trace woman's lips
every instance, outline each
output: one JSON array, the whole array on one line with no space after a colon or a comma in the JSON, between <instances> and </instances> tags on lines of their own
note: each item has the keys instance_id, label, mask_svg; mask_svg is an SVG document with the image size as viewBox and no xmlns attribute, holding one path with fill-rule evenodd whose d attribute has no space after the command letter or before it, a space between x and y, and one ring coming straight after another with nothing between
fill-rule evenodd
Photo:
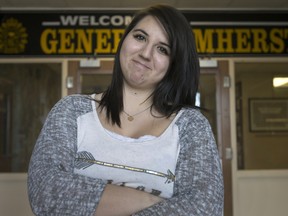
<instances>
[{"instance_id":1,"label":"woman's lips","mask_svg":"<svg viewBox=\"0 0 288 216\"><path fill-rule=\"evenodd\" d=\"M151 70L151 67L148 65L142 62L137 60L133 60L134 64L138 67L145 68Z\"/></svg>"}]
</instances>

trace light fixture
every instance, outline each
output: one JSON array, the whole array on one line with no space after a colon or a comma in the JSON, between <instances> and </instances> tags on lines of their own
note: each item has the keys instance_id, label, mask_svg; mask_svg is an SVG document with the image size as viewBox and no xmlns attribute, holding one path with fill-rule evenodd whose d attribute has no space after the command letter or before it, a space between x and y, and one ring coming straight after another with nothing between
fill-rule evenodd
<instances>
[{"instance_id":1,"label":"light fixture","mask_svg":"<svg viewBox=\"0 0 288 216\"><path fill-rule=\"evenodd\" d=\"M276 88L288 88L288 77L274 77L273 80L273 87Z\"/></svg>"}]
</instances>

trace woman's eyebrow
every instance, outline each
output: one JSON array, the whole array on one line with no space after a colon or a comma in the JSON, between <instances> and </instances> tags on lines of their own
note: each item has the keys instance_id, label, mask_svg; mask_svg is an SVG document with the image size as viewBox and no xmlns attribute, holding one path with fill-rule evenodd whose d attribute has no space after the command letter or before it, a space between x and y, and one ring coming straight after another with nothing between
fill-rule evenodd
<instances>
[{"instance_id":1,"label":"woman's eyebrow","mask_svg":"<svg viewBox=\"0 0 288 216\"><path fill-rule=\"evenodd\" d=\"M139 31L146 35L147 36L149 36L147 32L142 29L134 29L133 32Z\"/></svg>"},{"instance_id":2,"label":"woman's eyebrow","mask_svg":"<svg viewBox=\"0 0 288 216\"><path fill-rule=\"evenodd\" d=\"M160 42L160 44L168 47L168 48L172 48L171 47L169 44L162 42Z\"/></svg>"},{"instance_id":3,"label":"woman's eyebrow","mask_svg":"<svg viewBox=\"0 0 288 216\"><path fill-rule=\"evenodd\" d=\"M139 31L146 35L147 36L149 36L149 34L145 31L142 29L135 29L133 30L132 31L132 32L136 32ZM162 42L159 43L161 44L170 48L172 47L168 44L163 42Z\"/></svg>"}]
</instances>

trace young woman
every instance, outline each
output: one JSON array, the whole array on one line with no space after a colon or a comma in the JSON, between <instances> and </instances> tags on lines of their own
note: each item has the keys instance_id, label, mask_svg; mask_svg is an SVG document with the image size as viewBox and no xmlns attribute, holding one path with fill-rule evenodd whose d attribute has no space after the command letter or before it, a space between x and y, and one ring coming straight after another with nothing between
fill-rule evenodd
<instances>
[{"instance_id":1,"label":"young woman","mask_svg":"<svg viewBox=\"0 0 288 216\"><path fill-rule=\"evenodd\" d=\"M32 208L36 215L85 215L108 216L133 215L146 216L159 215L163 216L172 215L222 216L223 200L223 187L221 166L215 142L209 123L194 105L199 79L199 64L194 40L191 28L182 14L172 7L164 5L156 5L138 12L127 29L119 45L115 60L112 82L107 91L89 96L81 95L68 96L59 101L51 111L39 136L30 163L28 181L29 195Z\"/></svg>"}]
</instances>

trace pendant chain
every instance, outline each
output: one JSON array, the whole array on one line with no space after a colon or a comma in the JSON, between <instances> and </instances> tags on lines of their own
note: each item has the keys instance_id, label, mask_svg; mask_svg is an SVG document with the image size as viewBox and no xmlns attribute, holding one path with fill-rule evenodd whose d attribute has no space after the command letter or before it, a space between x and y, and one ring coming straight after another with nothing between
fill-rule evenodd
<instances>
[{"instance_id":1,"label":"pendant chain","mask_svg":"<svg viewBox=\"0 0 288 216\"><path fill-rule=\"evenodd\" d=\"M123 108L123 112L129 117L126 118L130 121L133 121L135 116L140 114L144 112L150 108L152 106L150 106L141 111L133 115L128 114Z\"/></svg>"}]
</instances>

